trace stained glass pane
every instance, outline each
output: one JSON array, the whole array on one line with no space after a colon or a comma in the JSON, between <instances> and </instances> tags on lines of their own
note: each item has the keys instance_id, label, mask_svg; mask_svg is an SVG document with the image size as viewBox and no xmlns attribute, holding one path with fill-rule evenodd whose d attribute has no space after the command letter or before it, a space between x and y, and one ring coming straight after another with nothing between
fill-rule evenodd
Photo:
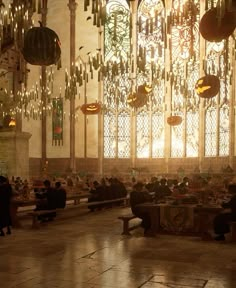
<instances>
[{"instance_id":1,"label":"stained glass pane","mask_svg":"<svg viewBox=\"0 0 236 288\"><path fill-rule=\"evenodd\" d=\"M219 124L220 122L219 137L219 156L225 156L229 155L229 115L229 106L227 105L226 104L224 108L223 106L220 110L220 119Z\"/></svg>"},{"instance_id":2,"label":"stained glass pane","mask_svg":"<svg viewBox=\"0 0 236 288\"><path fill-rule=\"evenodd\" d=\"M196 147L196 142L198 142L198 138L193 140L193 137L199 137L197 132L194 136L194 133L198 128L199 114L199 98L196 94L195 89L195 84L199 77L199 34L200 6L200 1L188 1L174 0L173 3L170 19L171 29L171 37L170 48L172 61L171 65L170 82L172 89L172 95L171 103L172 115L184 115L184 111L186 110L186 121L179 126L173 127L171 133L171 157L183 157L184 155L193 157L198 155L198 147ZM186 143L184 143L184 129L186 129ZM188 10L188 14L184 12ZM195 122L192 121L194 117Z\"/></svg>"},{"instance_id":3,"label":"stained glass pane","mask_svg":"<svg viewBox=\"0 0 236 288\"><path fill-rule=\"evenodd\" d=\"M152 114L152 158L164 157L165 138L164 131L164 114L159 112L156 112Z\"/></svg>"},{"instance_id":4,"label":"stained glass pane","mask_svg":"<svg viewBox=\"0 0 236 288\"><path fill-rule=\"evenodd\" d=\"M216 137L217 133L217 110L213 108L206 110L206 114L205 133L205 156L216 156L217 154L217 141Z\"/></svg>"},{"instance_id":5,"label":"stained glass pane","mask_svg":"<svg viewBox=\"0 0 236 288\"><path fill-rule=\"evenodd\" d=\"M131 141L130 137L131 131L130 132L131 126L130 115L126 112L121 112L118 116L118 157L121 158L127 158L130 156L131 146Z\"/></svg>"},{"instance_id":6,"label":"stained glass pane","mask_svg":"<svg viewBox=\"0 0 236 288\"><path fill-rule=\"evenodd\" d=\"M119 113L120 110L127 107L127 102L126 104L127 96L131 89L131 82L129 76L130 70L129 66L130 44L130 14L129 7L126 0L111 0L107 2L106 9L106 22L104 28L104 36L105 64L103 68L104 102L106 108L113 109L112 114L109 110L105 110L104 115L104 157L130 157L130 149L123 150L122 146L128 145L130 138L131 132L129 127L130 123L130 115ZM109 134L109 127L111 124L113 133ZM114 120L115 115L119 114L118 121ZM122 121L122 115L125 117Z\"/></svg>"},{"instance_id":7,"label":"stained glass pane","mask_svg":"<svg viewBox=\"0 0 236 288\"><path fill-rule=\"evenodd\" d=\"M137 153L137 158L148 158L150 153L149 150L150 150L149 147L149 117L147 112L143 111L139 113L138 113L136 121L136 129L137 133L136 133Z\"/></svg>"},{"instance_id":8,"label":"stained glass pane","mask_svg":"<svg viewBox=\"0 0 236 288\"><path fill-rule=\"evenodd\" d=\"M114 158L116 154L116 119L115 114L110 111L107 111L104 116L104 157L107 158Z\"/></svg>"},{"instance_id":9,"label":"stained glass pane","mask_svg":"<svg viewBox=\"0 0 236 288\"><path fill-rule=\"evenodd\" d=\"M216 112L219 118L219 122L218 133L214 134L215 139L213 140L217 143L216 147L220 147L218 151L214 152L212 156L216 155L225 156L229 155L229 118L228 114L229 108L230 90L230 78L231 72L229 50L228 44L228 40L224 40L218 43L210 42L206 41L206 59L204 63L204 69L206 74L210 74L215 75L219 77L220 83L220 91L217 96L212 99L205 101L205 105L207 105L209 110L216 109ZM216 0L212 1L208 0L208 7L216 7L217 3ZM204 145L207 145L206 141ZM207 139L207 137L204 138Z\"/></svg>"},{"instance_id":10,"label":"stained glass pane","mask_svg":"<svg viewBox=\"0 0 236 288\"><path fill-rule=\"evenodd\" d=\"M184 127L184 122L181 123L181 124L177 126L173 126L171 129L171 148L172 146L171 153L171 157L183 157L184 153L184 143L183 138L184 134L183 125ZM179 114L179 116L184 116L180 114Z\"/></svg>"},{"instance_id":11,"label":"stained glass pane","mask_svg":"<svg viewBox=\"0 0 236 288\"><path fill-rule=\"evenodd\" d=\"M187 112L186 119L186 156L189 157L196 157L198 156L199 148L199 114L198 112L194 112L190 111L192 112Z\"/></svg>"}]
</instances>

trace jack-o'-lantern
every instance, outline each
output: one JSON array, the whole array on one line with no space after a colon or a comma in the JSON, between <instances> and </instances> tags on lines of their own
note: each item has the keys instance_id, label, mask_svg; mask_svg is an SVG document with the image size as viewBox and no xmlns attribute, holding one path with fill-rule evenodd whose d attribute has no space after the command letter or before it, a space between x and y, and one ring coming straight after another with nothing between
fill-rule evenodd
<instances>
[{"instance_id":1,"label":"jack-o'-lantern","mask_svg":"<svg viewBox=\"0 0 236 288\"><path fill-rule=\"evenodd\" d=\"M182 117L177 115L171 115L173 116L169 116L167 119L167 123L172 126L176 126L181 124L182 122Z\"/></svg>"},{"instance_id":2,"label":"jack-o'-lantern","mask_svg":"<svg viewBox=\"0 0 236 288\"><path fill-rule=\"evenodd\" d=\"M46 27L43 27L40 21L40 27L34 27L28 30L25 36L24 41L24 47L22 53L25 60L29 63L33 65L41 65L49 66L47 65L57 64L60 58L61 54L60 43L58 35L52 30Z\"/></svg>"},{"instance_id":3,"label":"jack-o'-lantern","mask_svg":"<svg viewBox=\"0 0 236 288\"><path fill-rule=\"evenodd\" d=\"M151 92L152 92L152 87L145 84L143 84L139 86L138 85L137 92L141 94L145 94L145 95Z\"/></svg>"},{"instance_id":4,"label":"jack-o'-lantern","mask_svg":"<svg viewBox=\"0 0 236 288\"><path fill-rule=\"evenodd\" d=\"M213 42L219 42L223 40L223 39L227 39L233 32L236 26L235 15L236 14L231 11L225 11L225 12L222 18L219 18L217 8L213 8L209 10L203 15L203 16L200 21L199 29L202 36L202 37L208 41Z\"/></svg>"},{"instance_id":5,"label":"jack-o'-lantern","mask_svg":"<svg viewBox=\"0 0 236 288\"><path fill-rule=\"evenodd\" d=\"M143 94L134 92L130 94L129 93L127 100L128 105L129 105L134 108L139 108L147 104L148 98L146 94Z\"/></svg>"},{"instance_id":6,"label":"jack-o'-lantern","mask_svg":"<svg viewBox=\"0 0 236 288\"><path fill-rule=\"evenodd\" d=\"M13 127L12 128L16 126L16 120L13 118L12 117L9 123L9 127Z\"/></svg>"},{"instance_id":7,"label":"jack-o'-lantern","mask_svg":"<svg viewBox=\"0 0 236 288\"><path fill-rule=\"evenodd\" d=\"M100 103L91 103L89 104L84 104L81 106L81 110L84 114L88 115L92 115L97 114L101 111L101 107Z\"/></svg>"},{"instance_id":8,"label":"jack-o'-lantern","mask_svg":"<svg viewBox=\"0 0 236 288\"><path fill-rule=\"evenodd\" d=\"M195 85L195 90L199 97L206 98L211 98L217 95L220 89L220 81L218 77L214 75L207 75L205 76L200 78Z\"/></svg>"}]
</instances>

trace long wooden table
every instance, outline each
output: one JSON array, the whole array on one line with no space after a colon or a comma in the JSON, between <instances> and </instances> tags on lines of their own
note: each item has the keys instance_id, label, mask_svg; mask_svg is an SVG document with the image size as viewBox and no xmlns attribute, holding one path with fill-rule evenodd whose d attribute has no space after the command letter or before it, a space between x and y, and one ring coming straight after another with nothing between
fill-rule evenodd
<instances>
[{"instance_id":1,"label":"long wooden table","mask_svg":"<svg viewBox=\"0 0 236 288\"><path fill-rule=\"evenodd\" d=\"M12 226L16 228L20 228L21 226L21 222L20 224L19 218L17 214L20 207L25 207L36 206L37 204L40 200L34 197L30 197L29 199L24 199L20 197L15 197L17 198L13 198L11 202L11 214ZM74 201L75 206L76 205L79 204L81 199L88 199L88 197L92 194L85 192L87 193L73 194L67 194L66 202L67 201Z\"/></svg>"},{"instance_id":2,"label":"long wooden table","mask_svg":"<svg viewBox=\"0 0 236 288\"><path fill-rule=\"evenodd\" d=\"M180 205L160 204L148 203L145 203L137 205L143 212L147 212L150 216L151 220L151 226L149 230L144 234L147 236L155 237L161 230L160 219L160 213L161 207L190 207L193 209L194 217L196 216L197 218L198 226L199 224L197 233L203 240L207 240L212 238L211 237L208 230L212 225L212 220L215 216L223 211L223 208L218 206L202 206L184 204Z\"/></svg>"}]
</instances>

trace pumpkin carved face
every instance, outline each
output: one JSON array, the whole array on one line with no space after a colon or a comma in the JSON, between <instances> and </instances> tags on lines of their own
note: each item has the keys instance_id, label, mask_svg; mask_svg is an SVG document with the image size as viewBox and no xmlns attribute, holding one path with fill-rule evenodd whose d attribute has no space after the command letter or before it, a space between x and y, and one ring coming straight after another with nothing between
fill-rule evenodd
<instances>
[{"instance_id":1,"label":"pumpkin carved face","mask_svg":"<svg viewBox=\"0 0 236 288\"><path fill-rule=\"evenodd\" d=\"M167 123L172 126L176 126L181 124L182 122L182 117L177 115L172 115L174 116L169 116L167 119Z\"/></svg>"},{"instance_id":2,"label":"pumpkin carved face","mask_svg":"<svg viewBox=\"0 0 236 288\"><path fill-rule=\"evenodd\" d=\"M127 99L127 103L132 107L135 108L139 108L147 104L148 98L146 94L142 94L137 92L136 94L135 92L130 94L129 94Z\"/></svg>"},{"instance_id":3,"label":"pumpkin carved face","mask_svg":"<svg viewBox=\"0 0 236 288\"><path fill-rule=\"evenodd\" d=\"M206 75L198 80L195 86L195 90L199 97L206 98L211 98L217 95L220 89L220 81L218 77L214 75Z\"/></svg>"},{"instance_id":4,"label":"pumpkin carved face","mask_svg":"<svg viewBox=\"0 0 236 288\"><path fill-rule=\"evenodd\" d=\"M25 60L29 63L33 65L43 65L47 66L49 65L56 64L59 60L61 55L60 42L58 37L56 33L52 30L46 27L42 27L41 21L40 23L40 27L34 27L28 30L25 36L24 41L24 47L22 52Z\"/></svg>"},{"instance_id":5,"label":"pumpkin carved face","mask_svg":"<svg viewBox=\"0 0 236 288\"><path fill-rule=\"evenodd\" d=\"M84 104L81 106L81 110L84 114L88 115L92 115L97 114L101 111L101 105L98 103L91 103L89 104Z\"/></svg>"},{"instance_id":6,"label":"pumpkin carved face","mask_svg":"<svg viewBox=\"0 0 236 288\"><path fill-rule=\"evenodd\" d=\"M217 8L213 8L209 10L203 15L203 16L200 21L199 29L202 36L202 37L208 41L213 42L220 42L224 39L227 39L233 32L236 26L235 18L235 14L233 12L225 11L225 13L221 19L219 19Z\"/></svg>"},{"instance_id":7,"label":"pumpkin carved face","mask_svg":"<svg viewBox=\"0 0 236 288\"><path fill-rule=\"evenodd\" d=\"M138 86L137 92L141 94L145 94L145 95L151 92L152 91L152 87L145 84Z\"/></svg>"}]
</instances>

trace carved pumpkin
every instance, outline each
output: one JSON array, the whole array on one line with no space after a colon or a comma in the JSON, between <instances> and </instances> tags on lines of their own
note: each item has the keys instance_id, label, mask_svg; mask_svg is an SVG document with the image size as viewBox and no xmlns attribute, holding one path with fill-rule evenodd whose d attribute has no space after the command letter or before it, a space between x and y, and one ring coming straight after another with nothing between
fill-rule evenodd
<instances>
[{"instance_id":1,"label":"carved pumpkin","mask_svg":"<svg viewBox=\"0 0 236 288\"><path fill-rule=\"evenodd\" d=\"M9 123L9 127L13 127L12 128L16 126L16 120L13 118L12 117Z\"/></svg>"},{"instance_id":2,"label":"carved pumpkin","mask_svg":"<svg viewBox=\"0 0 236 288\"><path fill-rule=\"evenodd\" d=\"M146 94L143 94L134 92L130 94L129 94L127 99L127 103L132 107L135 108L139 108L145 105L146 103L147 105L148 98Z\"/></svg>"},{"instance_id":3,"label":"carved pumpkin","mask_svg":"<svg viewBox=\"0 0 236 288\"><path fill-rule=\"evenodd\" d=\"M218 77L214 75L207 75L203 77L199 78L195 86L195 90L199 97L206 98L211 98L215 96L216 96L220 89L220 81Z\"/></svg>"},{"instance_id":4,"label":"carved pumpkin","mask_svg":"<svg viewBox=\"0 0 236 288\"><path fill-rule=\"evenodd\" d=\"M144 94L146 95L147 94L151 92L152 91L152 87L145 84L138 86L137 93Z\"/></svg>"},{"instance_id":5,"label":"carved pumpkin","mask_svg":"<svg viewBox=\"0 0 236 288\"><path fill-rule=\"evenodd\" d=\"M182 117L177 115L172 115L174 116L169 116L167 119L167 123L172 126L176 126L181 124L182 122Z\"/></svg>"},{"instance_id":6,"label":"carved pumpkin","mask_svg":"<svg viewBox=\"0 0 236 288\"><path fill-rule=\"evenodd\" d=\"M84 104L81 106L81 110L84 114L88 115L92 115L97 114L101 111L101 107L100 103L91 103L89 104Z\"/></svg>"},{"instance_id":7,"label":"carved pumpkin","mask_svg":"<svg viewBox=\"0 0 236 288\"><path fill-rule=\"evenodd\" d=\"M60 42L58 37L56 33L52 30L46 27L43 27L40 21L40 27L34 27L28 30L25 36L24 41L24 47L22 52L25 60L29 63L33 65L43 65L47 66L49 65L56 64L59 60L61 55Z\"/></svg>"},{"instance_id":8,"label":"carved pumpkin","mask_svg":"<svg viewBox=\"0 0 236 288\"><path fill-rule=\"evenodd\" d=\"M213 42L219 42L229 37L233 32L236 26L235 17L235 13L227 11L225 13L223 17L224 18L219 19L219 14L218 16L217 8L212 8L205 13L201 19L199 29L202 36L202 37L208 41Z\"/></svg>"}]
</instances>

